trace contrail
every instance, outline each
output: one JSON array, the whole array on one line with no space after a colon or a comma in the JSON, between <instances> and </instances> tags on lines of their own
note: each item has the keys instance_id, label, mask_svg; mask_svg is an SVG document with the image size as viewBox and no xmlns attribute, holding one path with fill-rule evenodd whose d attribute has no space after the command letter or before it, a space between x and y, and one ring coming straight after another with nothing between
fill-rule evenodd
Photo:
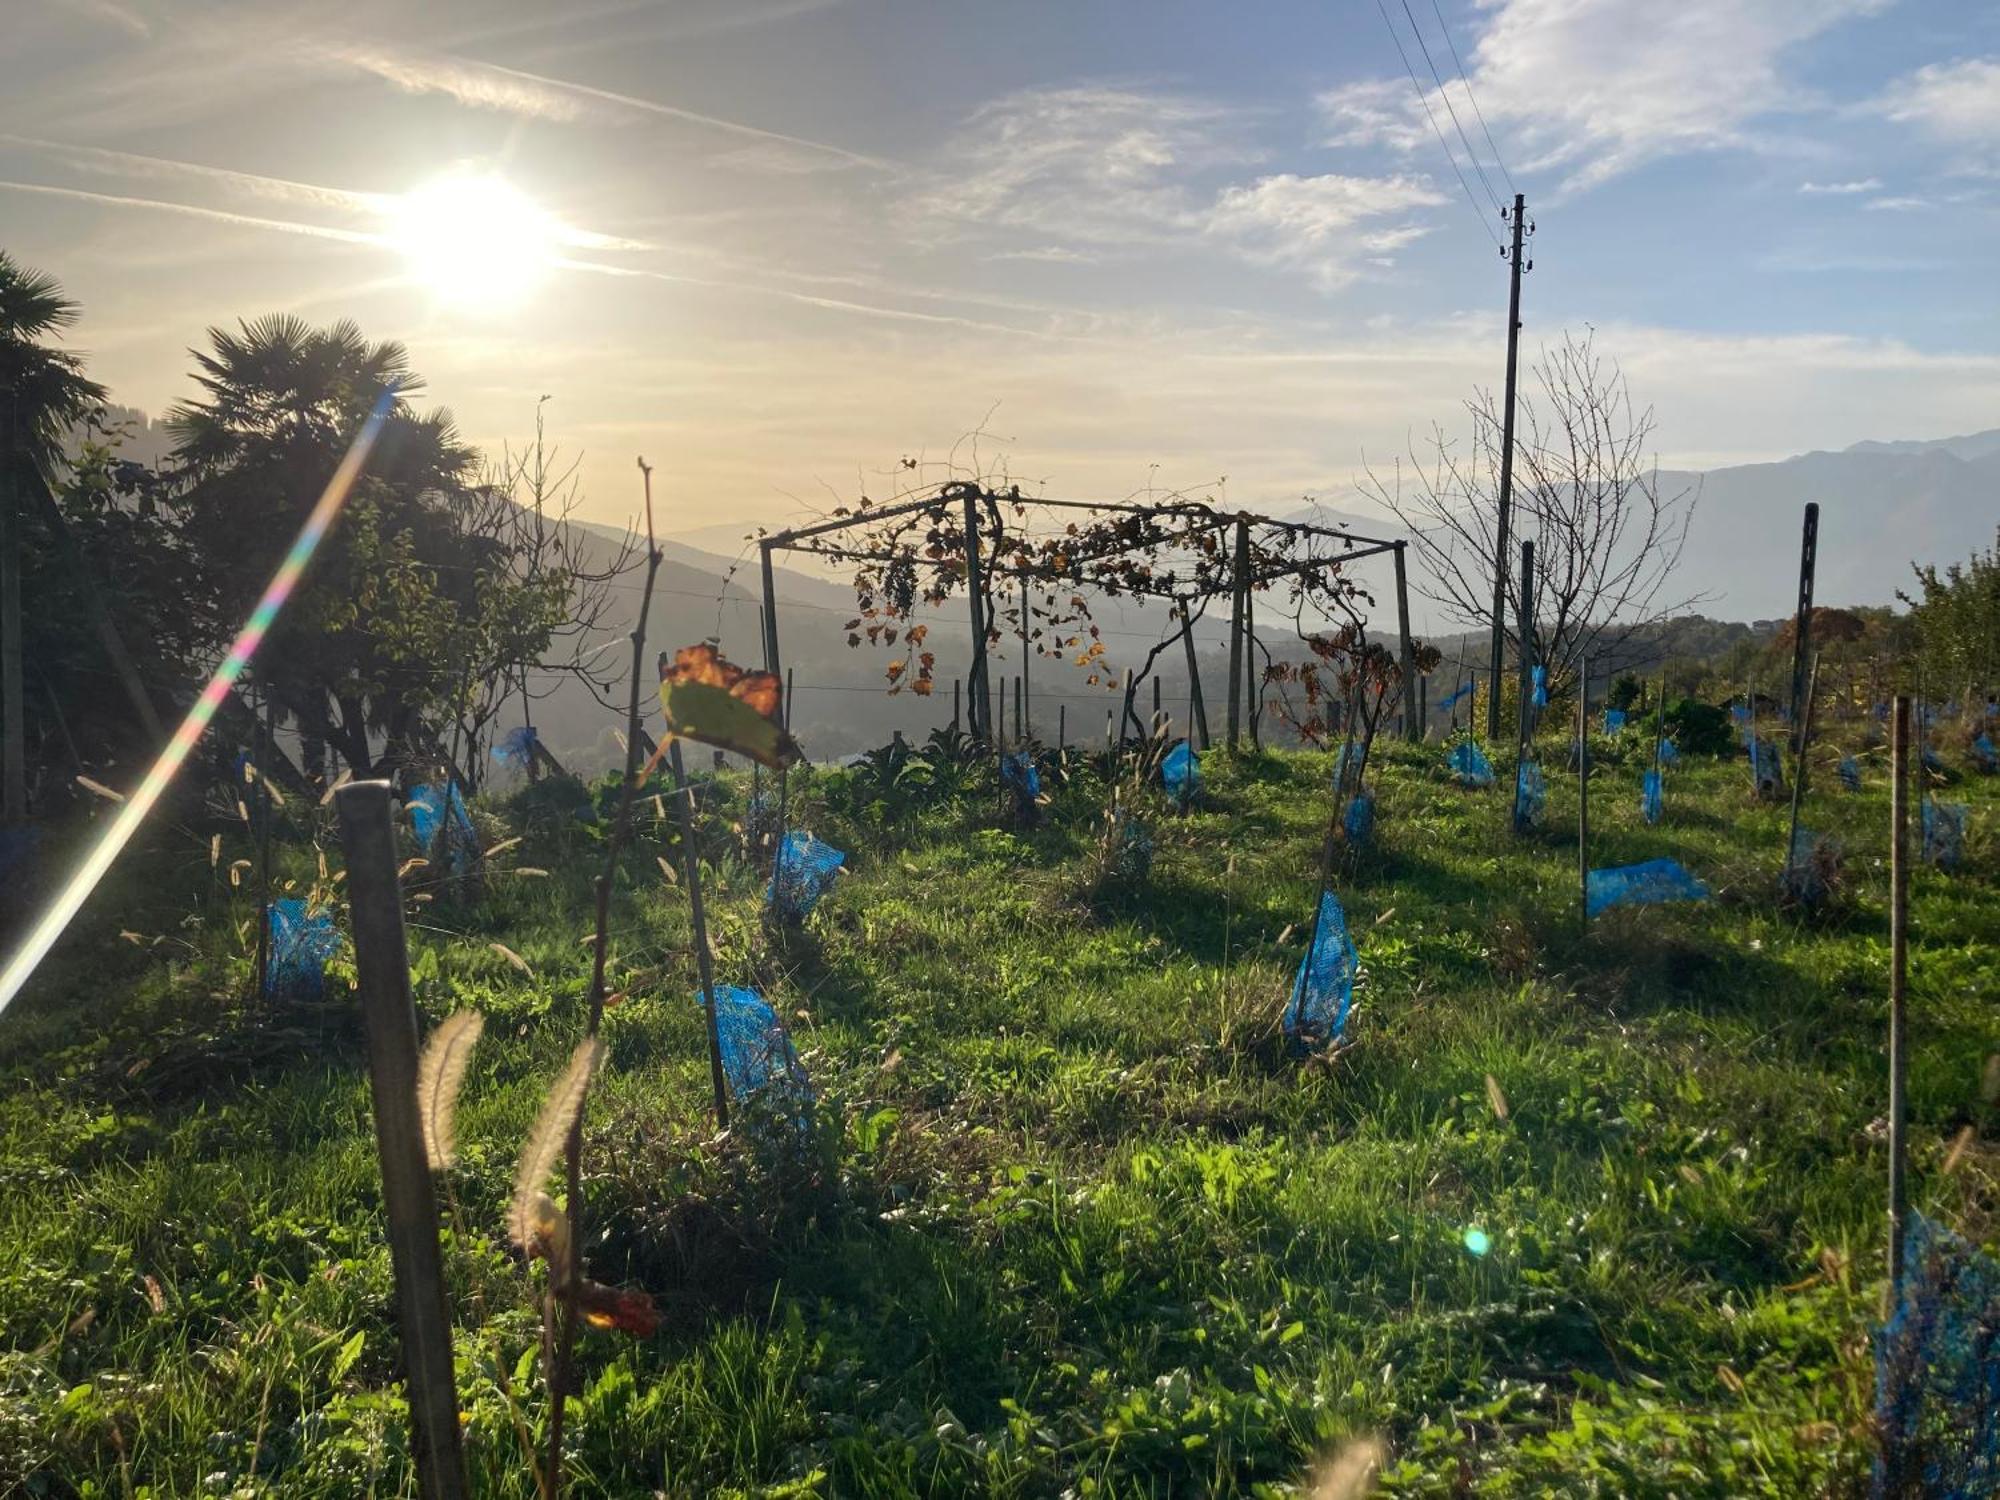
<instances>
[{"instance_id":1,"label":"contrail","mask_svg":"<svg viewBox=\"0 0 2000 1500\"><path fill-rule=\"evenodd\" d=\"M295 587L363 469L395 398L394 387L384 388L232 647L135 792L121 805L112 823L0 974L0 1014L13 1001L173 779L241 675Z\"/></svg>"},{"instance_id":2,"label":"contrail","mask_svg":"<svg viewBox=\"0 0 2000 1500\"><path fill-rule=\"evenodd\" d=\"M88 190L0 179L0 189L60 197L112 206L137 208L170 213L224 223L355 244L378 246L384 243L380 235L294 221L274 219L164 200L100 193Z\"/></svg>"}]
</instances>

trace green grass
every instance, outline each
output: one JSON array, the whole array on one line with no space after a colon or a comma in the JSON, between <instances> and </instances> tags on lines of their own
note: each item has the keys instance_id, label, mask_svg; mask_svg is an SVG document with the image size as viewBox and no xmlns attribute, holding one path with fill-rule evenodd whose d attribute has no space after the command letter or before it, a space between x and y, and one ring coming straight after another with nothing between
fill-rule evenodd
<instances>
[{"instance_id":1,"label":"green grass","mask_svg":"<svg viewBox=\"0 0 2000 1500\"><path fill-rule=\"evenodd\" d=\"M1693 761L1671 777L1665 825L1639 822L1636 767L1609 744L1592 809L1600 865L1673 854L1717 887L1713 904L1617 911L1578 931L1573 778L1553 774L1546 834L1509 834L1502 796L1450 786L1435 747L1383 753L1377 845L1338 877L1365 968L1346 1053L1301 1064L1274 1026L1310 917L1329 756L1208 757L1203 805L1185 818L1150 808L1159 852L1145 881L1096 889L1088 878L1101 783L1080 769L1028 832L1004 828L988 771L971 797L892 822L852 774L797 777L793 803L853 866L802 931L773 939L758 924L760 885L729 832L748 788L733 780L706 822L717 977L759 986L788 1018L821 1097L811 1140L749 1127L713 1138L684 900L654 862L673 849L648 802L615 899L610 1061L589 1108L587 1170L593 1274L651 1290L665 1317L652 1341L586 1334L570 1461L580 1495L1286 1495L1349 1437L1380 1434L1397 1496L1851 1494L1865 1472L1885 1217L1886 789L1814 792L1806 821L1846 840L1847 886L1831 913L1788 915L1772 899L1785 811L1751 802L1741 766ZM366 1082L350 1002L246 1013L248 895L210 874L205 834L169 834L106 887L0 1037L0 1494L119 1496L411 1494ZM481 814L549 879L496 875L480 904L412 907L416 992L428 1017L475 1005L490 1019L465 1095L445 1221L469 1458L481 1495L530 1496L514 1420L541 1431L534 1282L500 1232L518 1141L581 1028L595 839L532 799ZM1994 830L2000 794L1970 783L1977 837L1965 870L1916 878L1911 1010L1914 1200L1979 1238L1994 1238L1995 1160L1978 1148L1948 1177L1939 1164L1964 1123L1995 1133L1980 1071L2000 1045ZM313 834L316 822L284 851L288 876L314 882Z\"/></svg>"}]
</instances>

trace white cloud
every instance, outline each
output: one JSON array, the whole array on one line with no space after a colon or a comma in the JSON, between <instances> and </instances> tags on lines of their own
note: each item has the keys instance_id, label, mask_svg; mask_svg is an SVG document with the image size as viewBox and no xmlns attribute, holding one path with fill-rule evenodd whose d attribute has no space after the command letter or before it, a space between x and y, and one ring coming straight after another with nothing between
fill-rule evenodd
<instances>
[{"instance_id":1,"label":"white cloud","mask_svg":"<svg viewBox=\"0 0 2000 1500\"><path fill-rule=\"evenodd\" d=\"M1936 206L1932 199L1916 195L1886 195L1872 198L1862 205L1864 211L1877 211L1900 212L1924 209Z\"/></svg>"},{"instance_id":2,"label":"white cloud","mask_svg":"<svg viewBox=\"0 0 2000 1500\"><path fill-rule=\"evenodd\" d=\"M1206 101L1124 87L1085 86L1017 94L979 110L947 154L947 165L913 203L917 218L935 225L939 237L957 237L975 226L1032 232L1035 244L989 251L989 257L1074 260L1100 257L1107 248L1169 250L1216 246L1251 264L1304 271L1327 290L1353 280L1364 261L1380 262L1425 232L1425 226L1398 217L1445 201L1424 177L1274 174L1243 179L1242 172L1260 159L1251 115Z\"/></svg>"},{"instance_id":3,"label":"white cloud","mask_svg":"<svg viewBox=\"0 0 2000 1500\"><path fill-rule=\"evenodd\" d=\"M1933 138L1964 145L2000 145L2000 58L1977 58L1927 65L1895 82L1877 104L1889 119L1917 126Z\"/></svg>"},{"instance_id":4,"label":"white cloud","mask_svg":"<svg viewBox=\"0 0 2000 1500\"><path fill-rule=\"evenodd\" d=\"M1883 187L1882 180L1874 176L1862 179L1821 183L1813 181L1804 181L1799 184L1797 191L1803 195L1848 196L1878 191Z\"/></svg>"},{"instance_id":5,"label":"white cloud","mask_svg":"<svg viewBox=\"0 0 2000 1500\"><path fill-rule=\"evenodd\" d=\"M1427 180L1416 177L1369 178L1334 175L1305 176L1282 174L1222 190L1208 216L1208 231L1235 244L1250 260L1308 269L1321 286L1331 288L1354 280L1356 256L1381 261L1428 231L1425 226L1405 222L1372 228L1356 228L1370 221L1447 201Z\"/></svg>"},{"instance_id":6,"label":"white cloud","mask_svg":"<svg viewBox=\"0 0 2000 1500\"><path fill-rule=\"evenodd\" d=\"M1478 103L1517 171L1561 170L1564 190L1586 189L1665 155L1758 144L1752 125L1772 115L1814 107L1817 101L1783 74L1784 53L1842 21L1882 8L1889 0L1691 0L1669 5L1652 0L1500 0L1468 60ZM1318 100L1335 144L1382 144L1405 151L1437 146L1413 90L1377 80L1333 90ZM1462 86L1450 95L1460 120L1487 154ZM1442 98L1433 91L1427 101L1455 149L1460 149Z\"/></svg>"}]
</instances>

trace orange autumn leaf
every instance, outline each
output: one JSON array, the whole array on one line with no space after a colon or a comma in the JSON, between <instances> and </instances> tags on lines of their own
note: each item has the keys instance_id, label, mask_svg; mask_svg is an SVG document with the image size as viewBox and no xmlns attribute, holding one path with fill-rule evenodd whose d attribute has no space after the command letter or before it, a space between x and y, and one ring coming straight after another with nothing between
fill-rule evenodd
<instances>
[{"instance_id":1,"label":"orange autumn leaf","mask_svg":"<svg viewBox=\"0 0 2000 1500\"><path fill-rule=\"evenodd\" d=\"M747 671L723 659L711 643L677 649L670 663L665 653L660 656L661 701L668 728L675 735L745 755L770 769L781 769L801 759L801 752L782 725L782 684L776 674L766 671Z\"/></svg>"}]
</instances>

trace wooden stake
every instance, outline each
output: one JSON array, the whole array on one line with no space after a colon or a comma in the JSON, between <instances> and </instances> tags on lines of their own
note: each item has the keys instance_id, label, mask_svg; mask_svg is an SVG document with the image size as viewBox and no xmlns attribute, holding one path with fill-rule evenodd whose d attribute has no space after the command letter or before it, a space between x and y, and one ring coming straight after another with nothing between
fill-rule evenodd
<instances>
[{"instance_id":1,"label":"wooden stake","mask_svg":"<svg viewBox=\"0 0 2000 1500\"><path fill-rule=\"evenodd\" d=\"M1589 833L1589 817L1588 813L1590 753L1588 744L1589 684L1590 660L1587 655L1582 658L1578 687L1577 729L1579 802L1578 821L1578 863L1580 923L1587 930L1588 925Z\"/></svg>"},{"instance_id":2,"label":"wooden stake","mask_svg":"<svg viewBox=\"0 0 2000 1500\"><path fill-rule=\"evenodd\" d=\"M462 1500L468 1493L461 1446L449 1311L445 1296L434 1184L422 1143L416 1093L418 1051L388 782L374 781L346 785L335 795L347 870L358 986L366 1027L377 1139L394 1276L418 1486L424 1500Z\"/></svg>"},{"instance_id":3,"label":"wooden stake","mask_svg":"<svg viewBox=\"0 0 2000 1500\"><path fill-rule=\"evenodd\" d=\"M692 790L686 774L678 738L673 738L669 749L670 765L675 778L676 796L683 848L683 869L690 900L692 931L704 1004L714 1107L719 1130L728 1128L729 1104L726 1077L723 1071L711 952L708 945L693 810ZM774 862L782 859L782 826Z\"/></svg>"}]
</instances>

